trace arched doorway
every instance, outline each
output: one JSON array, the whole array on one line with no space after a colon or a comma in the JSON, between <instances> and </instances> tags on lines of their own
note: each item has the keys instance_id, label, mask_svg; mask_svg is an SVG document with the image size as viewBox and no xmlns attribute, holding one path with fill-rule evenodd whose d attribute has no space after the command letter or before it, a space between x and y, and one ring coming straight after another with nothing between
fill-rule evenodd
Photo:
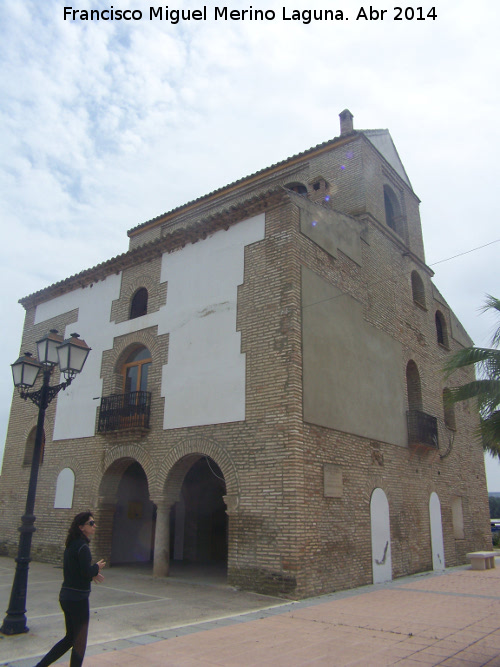
<instances>
[{"instance_id":1,"label":"arched doorway","mask_svg":"<svg viewBox=\"0 0 500 667\"><path fill-rule=\"evenodd\" d=\"M170 559L176 562L203 564L227 565L227 520L226 507L223 497L227 491L223 474L214 460L206 456L201 456L190 466L183 479L179 500L170 508Z\"/></svg>"},{"instance_id":2,"label":"arched doorway","mask_svg":"<svg viewBox=\"0 0 500 667\"><path fill-rule=\"evenodd\" d=\"M430 528L431 536L431 545L433 570L437 571L441 571L445 569L444 545L442 526L441 506L438 494L432 491L429 501Z\"/></svg>"},{"instance_id":3,"label":"arched doorway","mask_svg":"<svg viewBox=\"0 0 500 667\"><path fill-rule=\"evenodd\" d=\"M110 562L112 565L136 563L146 563L152 561L153 557L154 532L156 509L154 505L150 500L147 478L143 468L138 462L132 461L123 472L117 486L116 501L115 509L113 518Z\"/></svg>"},{"instance_id":4,"label":"arched doorway","mask_svg":"<svg viewBox=\"0 0 500 667\"><path fill-rule=\"evenodd\" d=\"M391 538L390 531L390 521L389 504L385 492L380 488L375 488L372 494L370 504L371 526L372 565L373 583L381 583L393 580L392 579Z\"/></svg>"}]
</instances>

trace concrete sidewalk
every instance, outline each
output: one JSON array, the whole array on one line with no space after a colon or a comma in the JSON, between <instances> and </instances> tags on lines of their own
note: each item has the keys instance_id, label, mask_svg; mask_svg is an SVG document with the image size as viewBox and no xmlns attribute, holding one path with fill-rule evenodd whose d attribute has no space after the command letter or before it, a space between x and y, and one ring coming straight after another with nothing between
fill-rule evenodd
<instances>
[{"instance_id":1,"label":"concrete sidewalk","mask_svg":"<svg viewBox=\"0 0 500 667\"><path fill-rule=\"evenodd\" d=\"M148 575L120 568L109 570L106 584L93 589L91 601L91 629L85 667L136 666L148 667L217 665L231 667L251 665L327 665L331 667L354 665L374 667L385 665L417 666L444 665L449 667L485 665L500 667L500 570L474 571L466 566L448 570L442 574L429 573L297 602L292 602L236 591L216 579L187 583L180 579L154 580ZM29 618L30 634L0 639L0 665L31 667L37 663L35 656L40 655L64 634L62 616L52 608L57 600L57 590L52 579L61 579L52 566L33 563L30 572L30 599L27 608L37 608L37 600L45 604L47 613ZM0 601L8 601L2 576L0 580ZM6 559L0 559L0 572L13 569ZM50 599L44 581L51 574ZM58 664L68 664L69 654ZM27 645L40 652L27 652Z\"/></svg>"}]
</instances>

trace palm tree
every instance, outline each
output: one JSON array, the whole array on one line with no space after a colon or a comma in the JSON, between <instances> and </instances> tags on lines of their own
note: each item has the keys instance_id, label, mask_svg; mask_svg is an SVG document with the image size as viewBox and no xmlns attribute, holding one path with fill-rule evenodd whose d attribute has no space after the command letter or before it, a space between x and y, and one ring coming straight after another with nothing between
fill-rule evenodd
<instances>
[{"instance_id":1,"label":"palm tree","mask_svg":"<svg viewBox=\"0 0 500 667\"><path fill-rule=\"evenodd\" d=\"M500 458L500 351L498 347L500 343L500 322L492 340L492 348L469 347L459 351L453 355L446 364L444 370L448 378L455 370L466 367L474 366L476 370L476 379L461 386L450 388L447 401L451 404L477 397L481 421L479 431L483 445L483 449L495 457ZM486 301L481 311L495 310L500 318L500 299L487 295Z\"/></svg>"}]
</instances>

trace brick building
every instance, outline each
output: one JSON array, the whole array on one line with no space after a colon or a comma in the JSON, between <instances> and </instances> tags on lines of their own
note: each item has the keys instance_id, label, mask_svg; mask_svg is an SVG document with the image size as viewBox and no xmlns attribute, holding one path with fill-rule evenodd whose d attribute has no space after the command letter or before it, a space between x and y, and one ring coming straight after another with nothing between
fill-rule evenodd
<instances>
[{"instance_id":1,"label":"brick building","mask_svg":"<svg viewBox=\"0 0 500 667\"><path fill-rule=\"evenodd\" d=\"M479 417L470 404L445 409L446 384L441 369L449 354L472 342L435 286L425 261L418 200L387 130L354 131L352 113L342 111L340 136L130 229L128 252L20 300L27 312L21 350L35 351L35 342L52 328L66 335L77 330L92 348L82 375L48 407L45 425L45 447L39 475L33 557L58 562L69 521L76 512L91 506L99 528L92 551L112 564L152 561L155 575L167 575L171 559L226 564L228 583L262 592L301 597L465 562L466 552L488 547L490 537L483 451L473 435ZM14 395L0 486L0 551L14 555L32 455L36 408Z\"/></svg>"}]
</instances>

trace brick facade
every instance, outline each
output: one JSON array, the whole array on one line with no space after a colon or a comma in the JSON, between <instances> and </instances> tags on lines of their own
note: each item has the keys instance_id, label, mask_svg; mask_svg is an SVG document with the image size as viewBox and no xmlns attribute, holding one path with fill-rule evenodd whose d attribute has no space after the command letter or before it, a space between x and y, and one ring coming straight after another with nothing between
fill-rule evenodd
<instances>
[{"instance_id":1,"label":"brick facade","mask_svg":"<svg viewBox=\"0 0 500 667\"><path fill-rule=\"evenodd\" d=\"M206 465L224 479L224 489L207 497L207 506L225 500L228 583L250 589L297 598L370 583L373 578L370 502L374 489L382 489L389 503L392 577L433 569L429 512L429 495L436 493L440 502L445 564L463 564L466 552L487 547L490 539L483 452L473 433L479 419L472 404L455 406L455 430L446 427L443 403L444 378L441 369L449 353L471 343L432 281L432 272L425 264L418 200L397 164L385 158L366 134L344 129L342 136L130 230L130 252L22 300L27 312L21 349L35 351L35 341L53 327L62 332L78 321L80 307L37 321L37 307L72 293L85 297L109 277L119 275L119 289L109 290L109 320L117 332L99 357L102 397L122 392L122 367L132 350L144 345L153 358L147 385L152 397L149 428L98 433L96 424L85 437L53 439L57 405L50 405L45 421L46 448L39 474L36 508L37 519L32 551L34 559L59 561L68 523L79 509L92 507L99 529L92 551L111 561L120 550L116 537L124 475L136 463L146 476L150 505L127 495L128 512L140 505L137 537L153 546L156 574L167 574L170 554L179 541L181 505L187 518L182 528L185 558L214 554L223 542L213 544L198 507L202 489L214 488L203 478L194 494L183 485L194 465ZM244 359L244 419L166 429L164 379L175 351L170 347L173 334L160 316L169 302L172 286L161 278L164 257L212 240L258 215L265 215L265 234L258 240L244 245L243 279L237 284L235 320ZM307 332L305 309L318 308L318 303L305 303L304 272L310 272L331 301L341 297L362 313L363 327L399 353L389 382L402 395L398 398L390 387L386 392L393 404L404 403L405 408L394 415L377 415L374 420L406 420L408 363L418 367L422 412L438 419L439 447L408 442L408 437L388 442L371 437L372 423L365 409L351 432L307 420L307 391L315 391L315 377L304 384L304 354L316 354L308 341L324 332ZM0 552L16 553L19 518L25 499L30 467L23 464L26 442L36 422L36 407L14 395L0 483ZM54 494L59 473L69 466L76 476L72 509L54 509ZM148 291L148 319L129 320L131 298L141 286ZM349 376L343 366L343 383L320 401L336 400L335 393L356 393L356 384L363 383L364 394L369 377ZM399 208L396 231L388 225L384 186L394 194ZM199 318L217 316L231 305L207 303ZM435 312L441 312L446 330L446 344L437 343ZM197 402L213 393L210 375L203 374ZM422 304L415 299L412 271L417 273L423 286ZM284 188L299 183L307 187L307 196ZM372 386L375 415L381 386ZM93 330L79 332L93 348ZM374 359L377 373L383 368L374 351L366 360ZM356 406L351 401L350 418L356 420ZM453 506L463 518L462 532ZM196 416L197 404L185 408ZM171 507L177 507L176 519L170 518ZM326 318L336 312L325 305ZM71 386L76 395L81 377ZM464 371L455 380L468 379Z\"/></svg>"}]
</instances>

